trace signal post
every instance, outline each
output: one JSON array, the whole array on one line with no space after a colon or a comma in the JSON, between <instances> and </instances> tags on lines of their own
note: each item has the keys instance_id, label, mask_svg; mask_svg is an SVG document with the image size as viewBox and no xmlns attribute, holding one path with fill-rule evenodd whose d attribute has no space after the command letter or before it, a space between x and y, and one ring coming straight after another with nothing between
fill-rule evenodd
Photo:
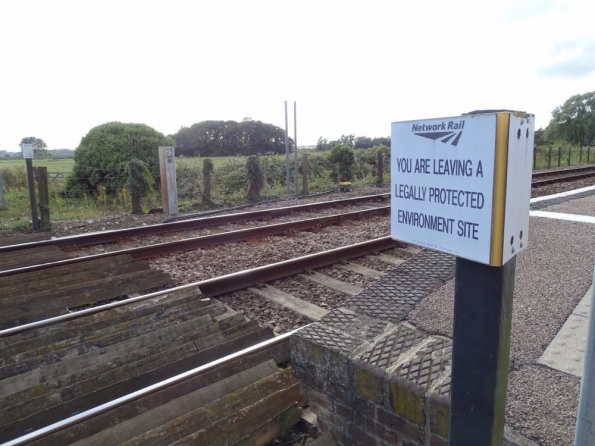
<instances>
[{"instance_id":1,"label":"signal post","mask_svg":"<svg viewBox=\"0 0 595 446\"><path fill-rule=\"evenodd\" d=\"M515 271L515 255L527 247L533 149L534 115L506 110L475 111L458 117L399 122L391 124L391 236L396 239L456 255L455 292L449 445L454 446L485 446L502 444L509 360L511 321Z\"/></svg>"}]
</instances>

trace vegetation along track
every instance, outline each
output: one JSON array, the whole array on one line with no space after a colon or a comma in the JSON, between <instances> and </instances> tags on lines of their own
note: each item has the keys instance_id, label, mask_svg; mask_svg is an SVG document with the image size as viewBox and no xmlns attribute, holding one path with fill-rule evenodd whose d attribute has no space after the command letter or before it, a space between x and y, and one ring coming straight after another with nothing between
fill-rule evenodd
<instances>
[{"instance_id":1,"label":"vegetation along track","mask_svg":"<svg viewBox=\"0 0 595 446\"><path fill-rule=\"evenodd\" d=\"M271 330L262 328L210 297L235 291L341 261L384 250L401 249L407 257L411 249L385 236L380 239L332 250L153 293L1 331L0 336L0 396L2 403L0 413L0 440L9 441L32 430L43 429L13 444L65 444L79 441L83 444L172 444L190 444L196 442L203 444L249 444L257 438L261 444L301 420L299 407L306 404L299 395L298 386L286 367L289 360L289 345L284 338L220 362L221 357L273 338ZM317 320L329 310L274 289L274 285L261 285L253 290L309 320ZM327 276L325 283L345 291L350 288ZM352 268L361 273L367 269L353 263ZM320 281L322 274L313 272L312 279ZM399 263L405 260L393 258L392 262Z\"/></svg>"}]
</instances>

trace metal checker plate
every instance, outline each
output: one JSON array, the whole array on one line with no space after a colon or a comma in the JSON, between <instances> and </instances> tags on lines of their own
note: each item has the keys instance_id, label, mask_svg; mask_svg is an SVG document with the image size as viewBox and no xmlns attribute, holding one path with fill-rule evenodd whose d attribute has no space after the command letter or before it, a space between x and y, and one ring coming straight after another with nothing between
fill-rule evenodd
<instances>
[{"instance_id":1,"label":"metal checker plate","mask_svg":"<svg viewBox=\"0 0 595 446\"><path fill-rule=\"evenodd\" d=\"M344 308L340 308L329 313L322 318L320 322L337 328L343 332L347 332L356 336L371 339L381 334L389 323L367 317L364 315L357 315L350 311Z\"/></svg>"},{"instance_id":2,"label":"metal checker plate","mask_svg":"<svg viewBox=\"0 0 595 446\"><path fill-rule=\"evenodd\" d=\"M401 322L407 315L426 295L452 278L455 271L455 260L454 256L431 250L423 250L396 268L374 283L363 292L345 302L344 306L358 312L362 312L369 316L393 322Z\"/></svg>"},{"instance_id":3,"label":"metal checker plate","mask_svg":"<svg viewBox=\"0 0 595 446\"><path fill-rule=\"evenodd\" d=\"M318 345L333 350L338 351L348 356L361 344L363 340L352 336L342 331L336 331L319 323L315 323L301 330L297 335Z\"/></svg>"},{"instance_id":4,"label":"metal checker plate","mask_svg":"<svg viewBox=\"0 0 595 446\"><path fill-rule=\"evenodd\" d=\"M423 389L427 390L440 376L451 363L452 357L452 341L445 338L436 338L430 342L419 351L417 353L414 358L400 365L395 372L397 377Z\"/></svg>"},{"instance_id":5,"label":"metal checker plate","mask_svg":"<svg viewBox=\"0 0 595 446\"><path fill-rule=\"evenodd\" d=\"M377 367L386 369L392 364L398 361L400 355L428 337L428 335L420 331L412 329L403 325L399 325L396 332L391 333L376 341L373 346L359 356L359 359Z\"/></svg>"}]
</instances>

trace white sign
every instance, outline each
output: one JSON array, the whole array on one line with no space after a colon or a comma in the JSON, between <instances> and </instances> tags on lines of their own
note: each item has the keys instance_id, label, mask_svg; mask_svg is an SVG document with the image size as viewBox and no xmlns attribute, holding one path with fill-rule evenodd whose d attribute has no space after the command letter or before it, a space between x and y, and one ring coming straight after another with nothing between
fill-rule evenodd
<instances>
[{"instance_id":1,"label":"white sign","mask_svg":"<svg viewBox=\"0 0 595 446\"><path fill-rule=\"evenodd\" d=\"M33 145L31 144L21 144L21 150L23 158L27 159L28 158L33 158Z\"/></svg>"},{"instance_id":2,"label":"white sign","mask_svg":"<svg viewBox=\"0 0 595 446\"><path fill-rule=\"evenodd\" d=\"M501 257L495 260L492 252L494 247L493 228L504 224L503 220L494 226L494 193L497 173L497 130L500 123L497 113L393 123L391 135L391 234L393 238L449 253L482 263L494 265L503 262ZM503 231L500 229L500 249L501 255ZM529 189L527 196L527 226ZM525 243L519 250L526 246L526 228ZM530 189L530 170L528 183ZM505 182L501 189L505 191Z\"/></svg>"}]
</instances>

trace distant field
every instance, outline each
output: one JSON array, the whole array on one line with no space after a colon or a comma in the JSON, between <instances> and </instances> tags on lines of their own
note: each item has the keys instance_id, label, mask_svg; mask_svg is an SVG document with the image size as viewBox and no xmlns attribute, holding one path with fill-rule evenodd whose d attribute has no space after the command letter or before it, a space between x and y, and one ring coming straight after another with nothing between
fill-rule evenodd
<instances>
[{"instance_id":1,"label":"distant field","mask_svg":"<svg viewBox=\"0 0 595 446\"><path fill-rule=\"evenodd\" d=\"M33 166L44 166L48 168L48 171L55 172L70 172L74 164L74 158L62 159L37 159L33 158ZM217 168L229 160L237 160L245 162L247 156L229 156L227 157L207 157L213 161L215 168ZM0 167L25 166L25 159L0 159ZM202 161L206 158L198 157L186 157L175 160L179 163L185 161L192 163L202 167Z\"/></svg>"},{"instance_id":2,"label":"distant field","mask_svg":"<svg viewBox=\"0 0 595 446\"><path fill-rule=\"evenodd\" d=\"M47 167L49 172L70 172L74 164L74 158L58 159L37 159L33 158L33 166L38 167L38 166ZM21 166L25 167L25 159L0 159L0 167L6 167Z\"/></svg>"}]
</instances>

